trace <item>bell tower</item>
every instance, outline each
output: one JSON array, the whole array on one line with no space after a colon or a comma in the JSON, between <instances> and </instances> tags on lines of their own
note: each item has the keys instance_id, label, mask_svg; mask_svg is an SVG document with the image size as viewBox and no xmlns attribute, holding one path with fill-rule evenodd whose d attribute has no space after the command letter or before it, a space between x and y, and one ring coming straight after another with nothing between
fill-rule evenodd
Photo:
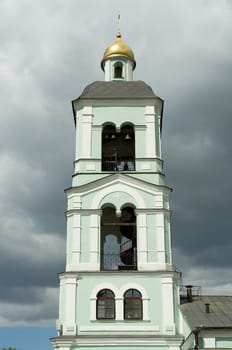
<instances>
[{"instance_id":1,"label":"bell tower","mask_svg":"<svg viewBox=\"0 0 232 350\"><path fill-rule=\"evenodd\" d=\"M139 350L152 349L174 350L179 349L183 338L180 334L179 317L179 295L178 291L179 273L173 269L171 251L169 194L171 189L165 185L161 152L161 141L163 102L144 81L133 81L133 73L136 63L132 49L122 39L119 30L115 41L106 49L101 64L105 77L105 81L96 81L87 86L79 97L72 102L76 135L76 148L72 186L65 191L67 196L67 242L65 271L59 274L60 288L59 318L57 322L57 337L51 339L54 349L65 350L119 349L124 350L135 349Z\"/></svg>"}]
</instances>

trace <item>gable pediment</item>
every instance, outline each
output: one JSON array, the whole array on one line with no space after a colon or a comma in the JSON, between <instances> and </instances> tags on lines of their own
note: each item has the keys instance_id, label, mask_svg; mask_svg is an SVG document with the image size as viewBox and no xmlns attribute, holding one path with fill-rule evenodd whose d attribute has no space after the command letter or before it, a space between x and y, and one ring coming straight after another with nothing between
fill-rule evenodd
<instances>
[{"instance_id":1,"label":"gable pediment","mask_svg":"<svg viewBox=\"0 0 232 350\"><path fill-rule=\"evenodd\" d=\"M68 199L74 198L74 200L79 208L99 209L103 206L108 204L113 205L118 208L120 208L127 203L137 208L163 208L165 199L168 195L171 189L165 186L155 185L127 175L116 173L99 180L80 186L67 189L66 192Z\"/></svg>"},{"instance_id":2,"label":"gable pediment","mask_svg":"<svg viewBox=\"0 0 232 350\"><path fill-rule=\"evenodd\" d=\"M97 180L81 186L73 187L69 188L65 190L66 194L69 195L77 193L84 195L85 194L99 191L100 189L109 188L114 185L118 184L122 184L128 186L128 190L131 188L135 188L145 192L154 193L158 193L163 192L167 193L173 190L170 187L162 185L151 184L151 183L124 174L116 173L109 176Z\"/></svg>"}]
</instances>

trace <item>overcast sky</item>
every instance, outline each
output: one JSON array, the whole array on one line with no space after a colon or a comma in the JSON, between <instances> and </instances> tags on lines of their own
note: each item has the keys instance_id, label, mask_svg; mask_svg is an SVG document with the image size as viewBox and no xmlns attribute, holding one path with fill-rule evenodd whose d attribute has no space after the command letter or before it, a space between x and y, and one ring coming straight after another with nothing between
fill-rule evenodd
<instances>
[{"instance_id":1,"label":"overcast sky","mask_svg":"<svg viewBox=\"0 0 232 350\"><path fill-rule=\"evenodd\" d=\"M0 326L54 325L58 312L58 282L57 273L64 270L66 227L64 212L66 208L66 200L63 190L71 185L74 155L74 125L70 101L79 96L85 86L91 82L104 79L100 64L104 50L115 38L117 27L117 14L121 13L121 30L123 38L134 50L137 63L134 80L142 80L151 85L155 93L165 100L163 130L163 158L165 163L166 183L174 189L171 195L172 219L172 234L174 265L183 271L184 282L202 286L203 294L232 294L231 254L232 238L231 225L232 189L231 185L232 169L231 155L232 151L231 133L232 125L232 1L202 0L125 0L112 1L108 0L42 0L38 1L20 0L0 0L0 112L0 231L1 235L0 256Z\"/></svg>"}]
</instances>

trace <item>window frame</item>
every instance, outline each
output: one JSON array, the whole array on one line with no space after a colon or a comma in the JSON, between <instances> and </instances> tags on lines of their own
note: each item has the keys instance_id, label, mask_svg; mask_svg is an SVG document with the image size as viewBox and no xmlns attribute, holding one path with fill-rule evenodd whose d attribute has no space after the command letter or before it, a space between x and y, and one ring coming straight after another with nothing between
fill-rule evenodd
<instances>
[{"instance_id":1,"label":"window frame","mask_svg":"<svg viewBox=\"0 0 232 350\"><path fill-rule=\"evenodd\" d=\"M118 62L115 62L114 66L114 70L113 75L114 73L114 79L124 79L123 72L123 63L120 61L116 61ZM119 73L120 71L120 75Z\"/></svg>"},{"instance_id":2,"label":"window frame","mask_svg":"<svg viewBox=\"0 0 232 350\"><path fill-rule=\"evenodd\" d=\"M125 292L123 298L124 296L124 320L143 320L143 305L142 294L136 289L133 288L129 289ZM131 296L127 296L128 292L132 294ZM136 313L137 311L139 316L136 317ZM134 315L132 316L130 316L133 311ZM137 294L137 297L136 295L134 296L133 294ZM128 303L130 303L130 306L128 306ZM138 304L137 306L135 305Z\"/></svg>"},{"instance_id":3,"label":"window frame","mask_svg":"<svg viewBox=\"0 0 232 350\"><path fill-rule=\"evenodd\" d=\"M109 172L124 171L129 172L136 171L135 144L135 126L129 122L122 124L118 130L113 122L107 122L102 125L101 140L101 171L105 172L105 171Z\"/></svg>"},{"instance_id":4,"label":"window frame","mask_svg":"<svg viewBox=\"0 0 232 350\"><path fill-rule=\"evenodd\" d=\"M107 288L103 289L102 289L97 293L96 306L96 319L99 320L115 320L115 295L113 291ZM110 313L111 311L112 315L111 317L107 316L107 312ZM104 316L99 316L100 311L104 313ZM105 293L105 295L100 296L99 293ZM107 292L111 294L111 296L107 296ZM99 302L103 302L103 304L99 306Z\"/></svg>"}]
</instances>

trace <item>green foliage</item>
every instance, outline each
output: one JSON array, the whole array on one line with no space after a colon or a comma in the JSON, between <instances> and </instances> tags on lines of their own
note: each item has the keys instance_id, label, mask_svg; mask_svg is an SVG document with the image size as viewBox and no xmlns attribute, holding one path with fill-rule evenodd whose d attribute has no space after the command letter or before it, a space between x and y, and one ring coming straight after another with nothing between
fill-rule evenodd
<instances>
[{"instance_id":1,"label":"green foliage","mask_svg":"<svg viewBox=\"0 0 232 350\"><path fill-rule=\"evenodd\" d=\"M2 350L17 350L14 348L10 347L8 348L2 348Z\"/></svg>"}]
</instances>

